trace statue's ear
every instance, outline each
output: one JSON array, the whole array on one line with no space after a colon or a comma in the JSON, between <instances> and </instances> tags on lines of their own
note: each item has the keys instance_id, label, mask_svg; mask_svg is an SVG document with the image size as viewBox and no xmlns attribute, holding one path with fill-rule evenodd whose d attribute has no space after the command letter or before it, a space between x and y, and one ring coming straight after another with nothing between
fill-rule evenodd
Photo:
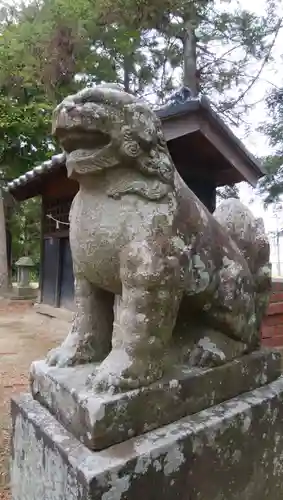
<instances>
[{"instance_id":1,"label":"statue's ear","mask_svg":"<svg viewBox=\"0 0 283 500\"><path fill-rule=\"evenodd\" d=\"M149 151L153 148L152 147L156 145L156 141L153 139L155 139L150 132L146 129L144 130L139 130L137 133L137 138L139 143L141 147L144 151Z\"/></svg>"},{"instance_id":2,"label":"statue's ear","mask_svg":"<svg viewBox=\"0 0 283 500\"><path fill-rule=\"evenodd\" d=\"M157 147L152 150L150 155L146 156L144 155L140 158L138 163L140 170L149 175L157 177L163 182L170 185L174 186L174 174L175 168L169 152L166 151L164 152Z\"/></svg>"}]
</instances>

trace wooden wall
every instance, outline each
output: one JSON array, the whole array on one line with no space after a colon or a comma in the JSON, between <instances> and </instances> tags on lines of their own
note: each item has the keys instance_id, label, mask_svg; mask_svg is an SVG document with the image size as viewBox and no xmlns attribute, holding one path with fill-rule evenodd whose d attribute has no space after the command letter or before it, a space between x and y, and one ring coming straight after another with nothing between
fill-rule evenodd
<instances>
[{"instance_id":1,"label":"wooden wall","mask_svg":"<svg viewBox=\"0 0 283 500\"><path fill-rule=\"evenodd\" d=\"M78 184L74 181L67 179L65 175L57 175L46 183L42 199L42 236L41 259L40 285L41 291L41 302L56 307L63 307L69 309L73 309L74 287L74 281L72 261L69 240L69 211L74 196L78 189ZM56 221L48 217L48 214L61 223L57 225Z\"/></svg>"},{"instance_id":2,"label":"wooden wall","mask_svg":"<svg viewBox=\"0 0 283 500\"><path fill-rule=\"evenodd\" d=\"M73 309L74 288L74 280L71 253L68 237L60 238L44 237L42 266L41 271L42 280L41 289L41 302L56 307L63 307L69 309Z\"/></svg>"}]
</instances>

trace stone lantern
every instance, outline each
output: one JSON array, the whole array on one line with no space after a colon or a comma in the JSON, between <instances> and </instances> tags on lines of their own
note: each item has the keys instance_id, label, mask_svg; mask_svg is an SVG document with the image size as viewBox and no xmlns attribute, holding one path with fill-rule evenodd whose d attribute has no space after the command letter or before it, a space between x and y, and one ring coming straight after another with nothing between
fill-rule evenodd
<instances>
[{"instance_id":1,"label":"stone lantern","mask_svg":"<svg viewBox=\"0 0 283 500\"><path fill-rule=\"evenodd\" d=\"M16 286L14 290L18 298L27 299L35 298L37 294L37 290L30 286L31 276L31 271L35 266L34 262L30 257L26 256L27 257L22 257L14 264L17 268L17 282Z\"/></svg>"}]
</instances>

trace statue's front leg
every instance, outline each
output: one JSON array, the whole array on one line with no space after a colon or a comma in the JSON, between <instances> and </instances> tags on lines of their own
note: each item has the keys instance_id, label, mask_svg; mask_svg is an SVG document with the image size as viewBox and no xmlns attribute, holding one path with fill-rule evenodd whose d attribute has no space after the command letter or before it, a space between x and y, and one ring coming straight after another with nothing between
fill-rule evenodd
<instances>
[{"instance_id":1,"label":"statue's front leg","mask_svg":"<svg viewBox=\"0 0 283 500\"><path fill-rule=\"evenodd\" d=\"M97 361L102 361L107 355L111 348L111 341L113 325L113 309L114 295L104 291L96 287L90 283L84 278L78 277L75 282L75 292L76 310L71 329L68 335L61 346L50 351L47 356L47 363L52 366L62 367Z\"/></svg>"},{"instance_id":2,"label":"statue's front leg","mask_svg":"<svg viewBox=\"0 0 283 500\"><path fill-rule=\"evenodd\" d=\"M123 253L121 263L122 296L116 297L114 312L114 323L112 347L112 351L93 375L89 382L98 391L110 390L115 391L132 389L149 384L162 377L165 367L165 353L171 338L177 315L181 296L179 264L176 258L160 255L159 250L155 245L151 245L146 242L132 243Z\"/></svg>"}]
</instances>

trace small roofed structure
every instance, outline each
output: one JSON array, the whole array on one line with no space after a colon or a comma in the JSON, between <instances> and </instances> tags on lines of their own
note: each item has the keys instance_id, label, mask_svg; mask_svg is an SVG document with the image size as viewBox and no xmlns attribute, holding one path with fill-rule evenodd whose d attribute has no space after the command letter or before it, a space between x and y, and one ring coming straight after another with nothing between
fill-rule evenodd
<instances>
[{"instance_id":1,"label":"small roofed structure","mask_svg":"<svg viewBox=\"0 0 283 500\"><path fill-rule=\"evenodd\" d=\"M181 89L172 100L156 112L161 119L167 144L176 167L186 183L212 213L215 208L217 187L247 181L254 187L263 173L260 164L247 150L241 142L214 111L206 97L191 98L188 89ZM36 196L42 196L42 229L40 295L41 302L52 306L73 309L73 285L72 262L68 234L68 215L72 200L78 189L76 181L68 179L64 154L59 154L9 183L8 190L18 202Z\"/></svg>"}]
</instances>

